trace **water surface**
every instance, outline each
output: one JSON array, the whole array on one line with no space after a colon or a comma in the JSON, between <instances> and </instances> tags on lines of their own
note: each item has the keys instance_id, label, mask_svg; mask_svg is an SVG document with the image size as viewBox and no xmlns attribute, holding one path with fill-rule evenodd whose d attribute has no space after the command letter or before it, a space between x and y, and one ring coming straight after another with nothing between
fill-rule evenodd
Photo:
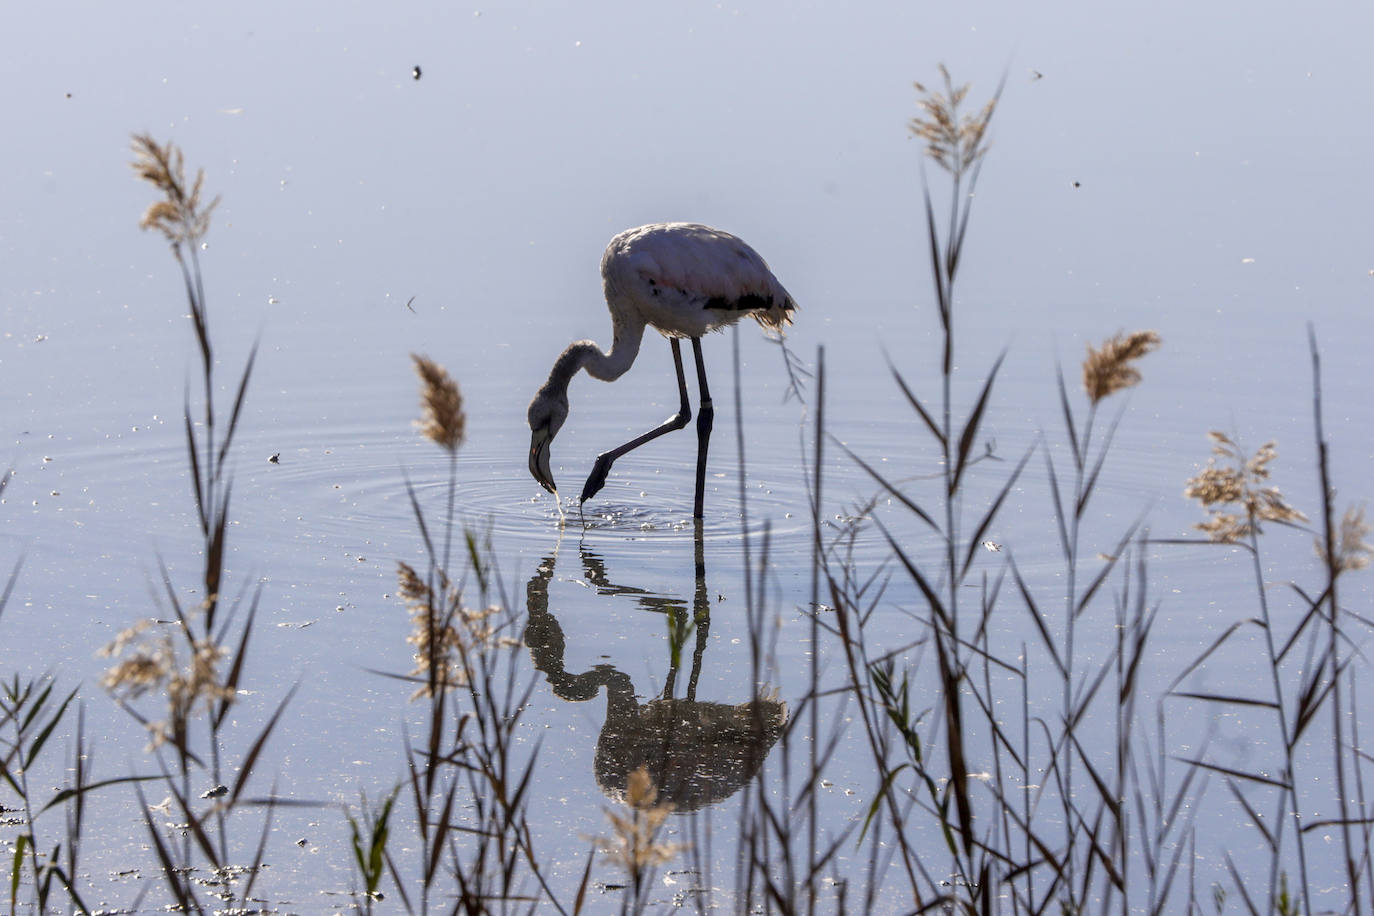
<instances>
[{"instance_id":1,"label":"water surface","mask_svg":"<svg viewBox=\"0 0 1374 916\"><path fill-rule=\"evenodd\" d=\"M691 218L738 232L763 254L802 306L788 344L810 369L825 346L827 431L821 516L833 533L877 490L843 449L927 494L938 458L890 376L894 366L934 403L939 334L923 255L922 174L942 187L903 125L915 113L912 80L933 84L942 59L982 97L1007 78L973 218L958 315L958 402L967 410L997 354L1008 352L984 429L995 456L971 480L970 505L987 500L1038 436L1065 467L1056 366L1074 391L1083 347L1122 329L1157 328L1165 341L1130 394L1084 542L1104 552L1139 518L1161 537L1183 536L1199 515L1179 494L1207 457L1206 431L1221 427L1251 446L1279 441L1278 485L1309 514L1315 509L1307 323L1321 340L1334 475L1342 504L1368 499L1374 423L1363 371L1371 332L1370 135L1358 117L1369 81L1369 12L1331 3L1292 11L1235 4L949 8L604 4L593 10L509 3L474 9L422 5L384 14L361 5L238 6L231 10L30 6L13 11L0 62L9 121L27 126L0 153L7 180L0 217L1 462L16 470L1 507L0 562L25 564L0 624L0 674L51 672L86 696L108 773L147 767L142 731L100 695L97 649L138 618L165 615L158 563L192 602L198 544L182 430L183 389L196 370L178 272L159 239L136 230L150 193L128 174L127 134L140 129L179 143L222 201L203 255L222 384L230 385L252 346L260 351L236 452L229 572L236 594L263 585L258 629L235 735L250 735L294 684L300 687L272 747L271 771L284 795L333 803L383 792L401 778L410 686L375 674L412 668L394 564L424 560L409 493L434 520L444 514L447 459L411 428L419 407L408 353L427 352L462 385L470 421L457 472L457 522L490 535L503 601L522 614L536 593L566 639L560 667L580 687L563 690L530 660L529 746L539 743L538 817L555 875L576 880L589 835L604 830L596 748L615 705L641 712L664 694L730 709L767 694L795 707L808 688L811 531L807 487L817 385L790 399L780 352L752 327L740 328L738 382L729 333L705 342L717 414L701 544L690 521L694 436L684 430L619 461L604 491L567 528L525 469L524 406L567 341L610 338L595 265L612 233L647 221ZM1167 684L1185 657L1253 608L1240 560L1223 549L1154 549L1150 582L1161 608L1149 684ZM611 386L580 377L553 458L561 489L576 494L596 454L657 424L677 406L668 347L651 333L632 372ZM272 837L270 897L299 905L350 886L344 824L332 808L282 814ZM1027 468L977 564L994 574L1008 550L1045 595L1063 582L1044 461ZM97 805L88 879L119 903L136 895L120 838L142 836L133 799L114 790ZM836 824L860 815L874 786L857 737L837 756L831 791ZM894 576L873 633L894 648L914 639L918 592ZM760 682L753 683L747 609L758 598L781 630ZM939 557L923 527L882 499L873 513L915 557ZM674 669L667 621L700 612L704 595L711 623ZM1266 739L1234 726L1219 751L1237 766L1264 756ZM1273 579L1310 574L1310 546L1300 537L1274 556ZM889 551L871 524L854 545L858 568L878 569ZM998 616L1003 648L1037 638L1019 609ZM1199 689L1253 676L1240 654L1209 670ZM701 804L719 824L732 824L738 793Z\"/></svg>"}]
</instances>

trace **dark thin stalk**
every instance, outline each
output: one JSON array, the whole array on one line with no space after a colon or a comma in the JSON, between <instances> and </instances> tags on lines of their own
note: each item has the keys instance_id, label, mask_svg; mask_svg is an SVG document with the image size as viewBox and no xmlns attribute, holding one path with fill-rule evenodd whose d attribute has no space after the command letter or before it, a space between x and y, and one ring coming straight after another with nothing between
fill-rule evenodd
<instances>
[{"instance_id":1,"label":"dark thin stalk","mask_svg":"<svg viewBox=\"0 0 1374 916\"><path fill-rule=\"evenodd\" d=\"M1342 842L1341 849L1349 890L1357 915L1363 911L1363 902L1359 893L1360 871L1354 855L1350 827L1351 817L1346 770L1346 756L1342 741L1345 725L1341 687L1340 608L1337 585L1341 569L1335 525L1334 488L1330 474L1328 445L1325 437L1322 401L1322 385L1320 356L1313 327L1309 322L1308 332L1312 369L1314 434L1317 448L1317 463L1321 492L1322 530L1322 551L1326 577L1327 662L1331 675L1332 744L1336 794L1340 813ZM1311 910L1306 879L1303 883L1304 904L1310 914Z\"/></svg>"},{"instance_id":2,"label":"dark thin stalk","mask_svg":"<svg viewBox=\"0 0 1374 916\"><path fill-rule=\"evenodd\" d=\"M1278 883L1281 871L1281 853L1285 826L1290 812L1296 823L1295 838L1299 860L1300 880L1305 896L1307 892L1307 870L1304 841L1301 828L1302 818L1297 793L1293 737L1290 731L1281 674L1261 561L1258 540L1259 519L1251 512L1247 546L1250 557L1260 611L1260 619L1267 649L1272 688L1284 753L1283 789L1279 794L1276 812L1267 901L1271 907L1278 898ZM1306 911L1312 913L1309 901L1304 900Z\"/></svg>"},{"instance_id":3,"label":"dark thin stalk","mask_svg":"<svg viewBox=\"0 0 1374 916\"><path fill-rule=\"evenodd\" d=\"M823 549L819 508L822 503L822 477L825 395L825 355L823 346L818 348L816 378L817 389L813 465L812 504L812 547L810 593L810 681L812 696L809 705L809 772L814 782L820 772L818 750L820 730L819 707L816 696L820 688L820 672L819 579L823 555ZM818 834L818 813L814 788L807 794L808 844L808 863L817 862ZM809 869L808 886L808 913L815 914L816 893L815 872Z\"/></svg>"}]
</instances>

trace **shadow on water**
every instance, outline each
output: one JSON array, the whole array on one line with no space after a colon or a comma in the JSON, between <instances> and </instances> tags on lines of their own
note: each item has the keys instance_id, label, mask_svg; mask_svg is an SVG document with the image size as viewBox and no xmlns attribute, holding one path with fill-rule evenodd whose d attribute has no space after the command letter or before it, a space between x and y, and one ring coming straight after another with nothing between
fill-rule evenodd
<instances>
[{"instance_id":1,"label":"shadow on water","mask_svg":"<svg viewBox=\"0 0 1374 916\"><path fill-rule=\"evenodd\" d=\"M524 639L537 670L542 672L556 697L572 703L594 700L604 686L607 698L606 717L599 733L594 761L594 776L601 791L613 800L624 802L629 774L645 766L662 801L671 802L678 813L694 811L727 800L754 777L784 729L788 718L786 703L772 696L758 696L737 705L697 700L696 692L708 643L711 609L706 580L702 524L694 525L695 585L690 610L686 601L613 582L604 558L583 543L578 544L583 573L598 595L631 599L643 609L666 617L670 638L668 669L661 695L641 704L629 675L606 663L579 673L565 669L566 635L548 600L557 559L558 549L543 559L527 584L528 619ZM685 648L695 636L684 697L674 696Z\"/></svg>"}]
</instances>

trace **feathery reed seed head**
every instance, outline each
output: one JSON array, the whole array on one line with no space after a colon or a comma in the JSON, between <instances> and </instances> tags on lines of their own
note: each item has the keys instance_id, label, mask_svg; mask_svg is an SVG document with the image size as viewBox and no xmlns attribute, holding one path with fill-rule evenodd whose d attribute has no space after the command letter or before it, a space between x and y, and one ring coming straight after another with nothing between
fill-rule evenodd
<instances>
[{"instance_id":1,"label":"feathery reed seed head","mask_svg":"<svg viewBox=\"0 0 1374 916\"><path fill-rule=\"evenodd\" d=\"M921 114L909 121L909 129L914 136L925 142L927 155L956 178L968 171L987 152L986 131L997 102L995 97L987 102L976 114L960 117L959 109L969 90L969 83L955 88L945 66L941 64L939 69L945 88L943 92L930 90L918 82L913 85L921 96L919 103Z\"/></svg>"},{"instance_id":2,"label":"feathery reed seed head","mask_svg":"<svg viewBox=\"0 0 1374 916\"><path fill-rule=\"evenodd\" d=\"M166 719L145 723L151 737L150 750L186 733L187 724L199 704L209 711L216 703L235 699L234 690L219 680L218 667L227 654L223 647L209 639L191 641L191 657L184 666L179 659L176 646L171 638L164 633L145 635L154 622L145 620L122 632L98 653L103 657L123 656L101 678L101 686L121 703L131 702L153 691L165 693L168 709Z\"/></svg>"},{"instance_id":3,"label":"feathery reed seed head","mask_svg":"<svg viewBox=\"0 0 1374 916\"><path fill-rule=\"evenodd\" d=\"M160 230L174 247L200 239L208 232L211 214L219 202L218 196L203 208L200 201L205 172L199 170L193 183L187 187L182 151L170 141L163 147L149 134L135 134L131 140L135 158L132 164L138 177L154 185L165 196L149 206L140 222L140 228Z\"/></svg>"},{"instance_id":4,"label":"feathery reed seed head","mask_svg":"<svg viewBox=\"0 0 1374 916\"><path fill-rule=\"evenodd\" d=\"M1130 364L1156 349L1161 344L1161 338L1156 331L1138 331L1130 334L1118 333L1095 349L1090 345L1082 367L1084 388L1093 405L1116 392L1137 385L1141 379L1139 371Z\"/></svg>"},{"instance_id":5,"label":"feathery reed seed head","mask_svg":"<svg viewBox=\"0 0 1374 916\"><path fill-rule=\"evenodd\" d=\"M1320 540L1315 541L1316 551L1319 559L1329 563L1338 573L1363 569L1369 566L1374 557L1374 547L1365 541L1365 537L1370 533L1371 528L1365 518L1364 505L1348 507L1343 517L1336 538L1334 562L1330 562Z\"/></svg>"},{"instance_id":6,"label":"feathery reed seed head","mask_svg":"<svg viewBox=\"0 0 1374 916\"><path fill-rule=\"evenodd\" d=\"M422 398L423 416L417 423L423 435L451 453L455 453L465 439L466 419L462 396L458 387L443 367L424 356L411 354L416 370L422 381Z\"/></svg>"},{"instance_id":7,"label":"feathery reed seed head","mask_svg":"<svg viewBox=\"0 0 1374 916\"><path fill-rule=\"evenodd\" d=\"M1205 533L1213 542L1232 543L1262 533L1261 521L1284 523L1307 521L1306 516L1286 503L1277 487L1262 485L1270 476L1269 464L1277 457L1275 442L1266 443L1252 456L1247 457L1229 437L1217 430L1208 434L1213 442L1213 455L1204 469L1186 483L1185 496L1199 501L1209 512L1209 519L1192 527Z\"/></svg>"},{"instance_id":8,"label":"feathery reed seed head","mask_svg":"<svg viewBox=\"0 0 1374 916\"><path fill-rule=\"evenodd\" d=\"M609 809L606 813L614 834L613 838L596 837L596 845L637 884L647 870L669 861L685 847L681 844L657 841L657 835L673 808L671 803L657 803L657 790L646 767L642 765L628 775L625 804L629 811L625 815Z\"/></svg>"},{"instance_id":9,"label":"feathery reed seed head","mask_svg":"<svg viewBox=\"0 0 1374 916\"><path fill-rule=\"evenodd\" d=\"M437 589L425 583L411 566L400 560L398 564L398 592L409 607L413 630L407 641L414 649L415 666L410 675L425 682L412 696L411 700L432 696L436 689L445 691L472 683L473 667L477 660L475 655L494 647L512 645L510 641L501 637L491 620L501 612L498 606L477 609L463 608L460 589L450 583L446 575L439 571Z\"/></svg>"}]
</instances>

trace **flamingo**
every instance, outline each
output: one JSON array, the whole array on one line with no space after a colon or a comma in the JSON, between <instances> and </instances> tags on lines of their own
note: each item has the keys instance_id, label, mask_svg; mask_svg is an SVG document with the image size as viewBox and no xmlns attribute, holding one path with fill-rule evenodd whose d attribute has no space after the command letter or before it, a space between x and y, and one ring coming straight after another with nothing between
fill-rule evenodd
<instances>
[{"instance_id":1,"label":"flamingo","mask_svg":"<svg viewBox=\"0 0 1374 916\"><path fill-rule=\"evenodd\" d=\"M585 503L603 487L613 462L628 452L671 431L685 428L691 416L679 340L691 339L696 366L700 404L696 427L698 440L694 518L702 519L706 458L714 414L700 344L702 335L734 324L747 315L756 319L766 330L782 332L797 304L753 248L732 234L700 224L675 222L650 224L621 232L610 241L601 261L603 288L613 327L613 344L607 353L591 340L574 341L557 357L546 381L528 406L528 421L531 431L529 470L546 491L558 496L550 467L550 445L569 415L567 388L580 368L601 381L614 381L630 369L638 355L645 327L652 326L670 341L681 402L676 414L652 430L598 456L579 499Z\"/></svg>"}]
</instances>

